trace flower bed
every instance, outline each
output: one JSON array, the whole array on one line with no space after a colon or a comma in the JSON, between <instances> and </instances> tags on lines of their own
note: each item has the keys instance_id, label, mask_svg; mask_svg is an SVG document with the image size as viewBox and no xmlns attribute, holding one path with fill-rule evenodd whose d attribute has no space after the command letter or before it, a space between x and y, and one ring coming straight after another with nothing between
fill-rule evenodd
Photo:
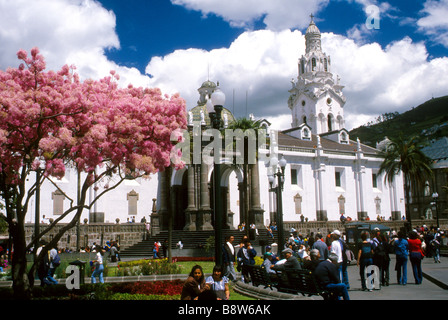
<instances>
[{"instance_id":1,"label":"flower bed","mask_svg":"<svg viewBox=\"0 0 448 320\"><path fill-rule=\"evenodd\" d=\"M167 295L171 296L180 295L182 291L182 287L185 281L179 280L172 280L170 281L158 281L144 282L122 283L117 283L111 284L109 290L114 293L121 293L155 295Z\"/></svg>"}]
</instances>

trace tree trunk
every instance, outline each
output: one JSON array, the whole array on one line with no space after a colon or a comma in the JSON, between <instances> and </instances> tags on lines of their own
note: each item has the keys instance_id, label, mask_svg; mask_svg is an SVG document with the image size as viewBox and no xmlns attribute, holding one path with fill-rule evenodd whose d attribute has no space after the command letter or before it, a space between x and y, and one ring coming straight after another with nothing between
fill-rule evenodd
<instances>
[{"instance_id":1,"label":"tree trunk","mask_svg":"<svg viewBox=\"0 0 448 320\"><path fill-rule=\"evenodd\" d=\"M27 267L25 234L23 225L20 221L18 223L14 221L12 227L10 224L10 230L12 230L13 244L12 265L13 295L14 299L19 300L27 300L31 299L32 288L29 277L27 273Z\"/></svg>"}]
</instances>

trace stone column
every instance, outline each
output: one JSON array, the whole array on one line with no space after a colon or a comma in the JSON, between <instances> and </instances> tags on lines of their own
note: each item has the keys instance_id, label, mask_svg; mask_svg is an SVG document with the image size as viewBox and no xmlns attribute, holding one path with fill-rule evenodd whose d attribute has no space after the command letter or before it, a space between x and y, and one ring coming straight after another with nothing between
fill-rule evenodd
<instances>
[{"instance_id":1,"label":"stone column","mask_svg":"<svg viewBox=\"0 0 448 320\"><path fill-rule=\"evenodd\" d=\"M234 214L231 210L230 193L230 187L227 187L226 196L226 205L227 209L226 216L226 223L225 228L228 229L234 230L235 228L233 225L233 218Z\"/></svg>"},{"instance_id":2,"label":"stone column","mask_svg":"<svg viewBox=\"0 0 448 320\"><path fill-rule=\"evenodd\" d=\"M250 178L250 182L251 202L250 215L258 230L263 230L264 228L263 216L264 210L261 208L260 201L259 173L258 164L258 163L250 165L250 172L251 176Z\"/></svg>"},{"instance_id":3,"label":"stone column","mask_svg":"<svg viewBox=\"0 0 448 320\"><path fill-rule=\"evenodd\" d=\"M187 178L188 184L187 188L188 200L188 204L187 208L185 212L186 218L186 224L183 230L192 231L196 231L196 223L197 209L195 195L196 188L195 183L195 168L193 164L190 164L188 168L187 174L188 174Z\"/></svg>"},{"instance_id":4,"label":"stone column","mask_svg":"<svg viewBox=\"0 0 448 320\"><path fill-rule=\"evenodd\" d=\"M200 167L200 203L199 216L197 220L198 224L197 226L197 230L213 230L213 227L211 223L211 215L212 211L210 205L210 193L208 179L208 164L202 163Z\"/></svg>"}]
</instances>

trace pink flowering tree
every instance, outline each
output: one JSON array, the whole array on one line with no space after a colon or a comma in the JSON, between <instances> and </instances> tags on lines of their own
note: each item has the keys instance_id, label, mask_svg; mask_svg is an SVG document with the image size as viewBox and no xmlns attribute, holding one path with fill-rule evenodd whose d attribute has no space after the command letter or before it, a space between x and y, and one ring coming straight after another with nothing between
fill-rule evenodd
<instances>
[{"instance_id":1,"label":"pink flowering tree","mask_svg":"<svg viewBox=\"0 0 448 320\"><path fill-rule=\"evenodd\" d=\"M170 153L174 147L170 137L172 132L186 127L185 101L178 95L164 96L159 89L137 88L130 86L121 89L116 82L120 78L112 71L110 76L100 80L80 80L73 67L65 66L58 71L45 71L45 60L35 47L29 56L24 50L18 51L18 57L22 62L19 67L0 71L0 192L6 214L0 215L8 224L13 241L12 273L14 293L19 298L29 298L37 263L49 249L57 243L65 232L76 225L83 210L88 208L104 194L112 190L125 179L152 174L171 166ZM79 183L78 197L62 215L37 235L32 243L26 243L24 224L29 202L44 179L58 179L64 176L66 168L74 168L86 178ZM36 262L28 272L26 266L26 252L30 249L61 220L68 217L72 218L53 238L40 254ZM88 189L95 183L106 184L107 188L102 189L92 203L86 204ZM27 185L27 177L38 170L41 178L32 185Z\"/></svg>"}]
</instances>

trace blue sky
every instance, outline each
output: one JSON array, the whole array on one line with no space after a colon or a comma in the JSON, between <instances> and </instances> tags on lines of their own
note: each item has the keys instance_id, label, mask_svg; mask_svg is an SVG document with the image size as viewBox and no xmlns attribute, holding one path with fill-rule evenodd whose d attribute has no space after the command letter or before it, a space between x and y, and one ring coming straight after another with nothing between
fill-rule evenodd
<instances>
[{"instance_id":1,"label":"blue sky","mask_svg":"<svg viewBox=\"0 0 448 320\"><path fill-rule=\"evenodd\" d=\"M154 56L164 56L178 49L198 48L210 50L229 46L235 38L246 30L261 30L267 27L263 21L264 15L242 27L232 26L222 17L212 13L205 16L199 11L189 9L184 6L174 4L169 0L144 1L138 0L99 0L106 9L113 11L116 16L116 31L120 39L121 49L107 50L107 56L118 63L129 66L133 66L144 72L150 58ZM388 13L380 14L380 28L365 35L365 40L377 42L383 46L387 46L390 42L401 39L405 36L410 36L415 41L427 41L427 48L431 57L438 57L447 55L447 48L437 42L433 42L423 33L418 31L417 23L404 23L400 18L411 18L416 20L421 17L424 1L418 0L392 0L387 2L394 8ZM321 31L346 35L356 25L365 23L366 19L365 5L353 1L336 1L332 0L321 10L313 13ZM303 32L307 29L293 24L290 29L297 29ZM310 21L307 15L307 21L296 22L302 26ZM373 0L374 5L380 4Z\"/></svg>"},{"instance_id":2,"label":"blue sky","mask_svg":"<svg viewBox=\"0 0 448 320\"><path fill-rule=\"evenodd\" d=\"M115 69L121 76L120 85L128 85L158 87L167 94L178 93L186 100L188 110L195 107L198 97L197 89L206 80L218 81L227 98L227 106L238 118L252 113L258 118L267 118L277 129L288 129L292 122L287 103L292 78L297 78L297 61L304 52L304 34L312 13L321 32L323 49L332 59L332 74L341 78L347 102L344 109L347 129L351 129L367 122L385 112L403 112L422 103L431 98L448 94L448 0L225 0L33 0L0 0L0 69L18 66L16 52L20 49L30 50L37 45L45 56L49 69L58 69L65 64L73 64L82 78L102 78ZM379 29L367 29L371 13L367 8L376 8L380 24Z\"/></svg>"}]
</instances>

